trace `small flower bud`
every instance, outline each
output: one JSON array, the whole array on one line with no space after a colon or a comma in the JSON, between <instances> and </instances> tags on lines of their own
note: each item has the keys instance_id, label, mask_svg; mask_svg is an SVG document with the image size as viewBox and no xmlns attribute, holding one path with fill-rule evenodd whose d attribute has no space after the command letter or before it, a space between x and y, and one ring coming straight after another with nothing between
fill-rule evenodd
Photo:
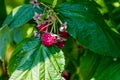
<instances>
[{"instance_id":1,"label":"small flower bud","mask_svg":"<svg viewBox=\"0 0 120 80\"><path fill-rule=\"evenodd\" d=\"M33 18L35 21L38 21L42 15L43 14L40 14L36 12L35 13L35 14Z\"/></svg>"},{"instance_id":2,"label":"small flower bud","mask_svg":"<svg viewBox=\"0 0 120 80\"><path fill-rule=\"evenodd\" d=\"M40 9L39 4L37 0L31 0L30 3L35 5L33 6L36 7Z\"/></svg>"},{"instance_id":3,"label":"small flower bud","mask_svg":"<svg viewBox=\"0 0 120 80\"><path fill-rule=\"evenodd\" d=\"M34 31L34 36L40 38L40 33L36 31Z\"/></svg>"},{"instance_id":4,"label":"small flower bud","mask_svg":"<svg viewBox=\"0 0 120 80\"><path fill-rule=\"evenodd\" d=\"M62 32L66 31L67 27L67 22L65 22L65 23L61 25L60 30L60 32Z\"/></svg>"}]
</instances>

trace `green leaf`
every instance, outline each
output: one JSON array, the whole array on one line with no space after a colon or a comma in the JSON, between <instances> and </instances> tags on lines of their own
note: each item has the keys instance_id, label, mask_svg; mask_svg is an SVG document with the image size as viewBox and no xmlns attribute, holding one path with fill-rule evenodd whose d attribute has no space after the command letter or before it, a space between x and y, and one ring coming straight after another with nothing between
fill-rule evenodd
<instances>
[{"instance_id":1,"label":"green leaf","mask_svg":"<svg viewBox=\"0 0 120 80\"><path fill-rule=\"evenodd\" d=\"M17 46L17 47L13 53L13 54L8 65L8 71L11 76L10 75L10 80L64 80L61 76L61 71L63 71L65 62L64 60L64 56L62 51L57 48L53 46L54 47L46 47L42 45L41 44L39 39L33 38L32 39L28 40L30 39L24 41Z\"/></svg>"},{"instance_id":2,"label":"green leaf","mask_svg":"<svg viewBox=\"0 0 120 80\"><path fill-rule=\"evenodd\" d=\"M13 36L14 42L18 43L25 39L26 38L28 38L32 36L33 34L33 30L34 28L32 24L26 24L22 26L14 29L12 32L13 32Z\"/></svg>"},{"instance_id":3,"label":"green leaf","mask_svg":"<svg viewBox=\"0 0 120 80\"><path fill-rule=\"evenodd\" d=\"M32 5L34 4L25 4L27 5L23 5L18 7L14 9L13 10L6 19L3 24L3 25L7 24L8 25L10 29L12 29L16 27L19 27L26 23L33 18L35 12L38 12L38 9L37 8ZM41 11L42 10L39 10L39 14Z\"/></svg>"},{"instance_id":4,"label":"green leaf","mask_svg":"<svg viewBox=\"0 0 120 80\"><path fill-rule=\"evenodd\" d=\"M68 23L68 27L67 29L70 35L79 41L80 44L94 52L97 53L104 55L114 56L115 57L119 57L120 55L119 47L120 45L120 35L119 35L111 30L106 24L104 21L104 20L99 12L92 3L88 2L82 2L80 3L64 3L60 5L55 9L58 14L58 15L62 21L62 22L66 22Z\"/></svg>"},{"instance_id":5,"label":"green leaf","mask_svg":"<svg viewBox=\"0 0 120 80\"><path fill-rule=\"evenodd\" d=\"M99 80L120 80L120 62L119 64L120 60L119 58L105 57L103 57L94 75L92 78L92 79Z\"/></svg>"},{"instance_id":6,"label":"green leaf","mask_svg":"<svg viewBox=\"0 0 120 80\"><path fill-rule=\"evenodd\" d=\"M80 75L79 73L81 80L83 79L84 80L90 80L91 78L94 74L95 73L100 61L101 57L100 55L96 54L89 50L87 50L87 52L81 57L80 58L80 66L77 68L81 68L77 70L81 70L77 72L80 72Z\"/></svg>"},{"instance_id":7,"label":"green leaf","mask_svg":"<svg viewBox=\"0 0 120 80\"><path fill-rule=\"evenodd\" d=\"M10 44L11 40L10 30L9 30L8 26L2 26L4 27L0 28L0 60L4 61L5 57L5 54L9 44Z\"/></svg>"}]
</instances>

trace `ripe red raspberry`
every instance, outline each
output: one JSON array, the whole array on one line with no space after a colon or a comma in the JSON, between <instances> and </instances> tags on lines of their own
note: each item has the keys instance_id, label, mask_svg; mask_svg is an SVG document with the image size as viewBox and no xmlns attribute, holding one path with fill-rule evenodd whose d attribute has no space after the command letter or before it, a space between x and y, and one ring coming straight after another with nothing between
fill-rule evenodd
<instances>
[{"instance_id":1,"label":"ripe red raspberry","mask_svg":"<svg viewBox=\"0 0 120 80\"><path fill-rule=\"evenodd\" d=\"M56 43L56 36L50 33L46 33L48 32L44 33L43 33L41 38L42 42L43 45L47 46L51 46Z\"/></svg>"},{"instance_id":2,"label":"ripe red raspberry","mask_svg":"<svg viewBox=\"0 0 120 80\"><path fill-rule=\"evenodd\" d=\"M39 31L44 32L46 32L47 31L49 26L48 22L46 22L46 23L38 25L38 27Z\"/></svg>"},{"instance_id":3,"label":"ripe red raspberry","mask_svg":"<svg viewBox=\"0 0 120 80\"><path fill-rule=\"evenodd\" d=\"M62 49L64 47L65 43L65 41L60 41L62 42L57 42L56 44L58 48Z\"/></svg>"},{"instance_id":4,"label":"ripe red raspberry","mask_svg":"<svg viewBox=\"0 0 120 80\"><path fill-rule=\"evenodd\" d=\"M65 31L64 32L60 32L60 36L66 38L67 38L69 37L69 33Z\"/></svg>"}]
</instances>

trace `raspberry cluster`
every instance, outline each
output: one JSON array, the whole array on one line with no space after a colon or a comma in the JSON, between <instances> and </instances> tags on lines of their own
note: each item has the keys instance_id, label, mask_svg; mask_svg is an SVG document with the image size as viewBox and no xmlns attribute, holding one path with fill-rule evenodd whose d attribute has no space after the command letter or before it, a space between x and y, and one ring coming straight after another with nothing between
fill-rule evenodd
<instances>
[{"instance_id":1,"label":"raspberry cluster","mask_svg":"<svg viewBox=\"0 0 120 80\"><path fill-rule=\"evenodd\" d=\"M63 23L61 21L53 11L45 8L44 12L41 14L35 13L35 16L33 18L37 24L36 29L37 27L37 33L36 31L35 36L40 37L41 40L43 45L48 47L54 45L55 45L62 49L64 46L66 41L69 36L68 32L66 31L67 27L67 23L65 23L67 22ZM58 26L59 25L61 26Z\"/></svg>"}]
</instances>

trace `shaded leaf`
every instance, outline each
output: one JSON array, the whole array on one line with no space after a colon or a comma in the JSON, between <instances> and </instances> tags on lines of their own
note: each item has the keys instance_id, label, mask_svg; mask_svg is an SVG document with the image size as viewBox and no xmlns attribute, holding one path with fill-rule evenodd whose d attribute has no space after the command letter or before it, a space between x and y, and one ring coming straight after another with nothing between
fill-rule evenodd
<instances>
[{"instance_id":1,"label":"shaded leaf","mask_svg":"<svg viewBox=\"0 0 120 80\"><path fill-rule=\"evenodd\" d=\"M26 38L31 37L33 33L33 30L34 28L32 24L26 24L22 26L17 28L12 31L13 33L13 38L16 43L18 43L25 39Z\"/></svg>"},{"instance_id":2,"label":"shaded leaf","mask_svg":"<svg viewBox=\"0 0 120 80\"><path fill-rule=\"evenodd\" d=\"M59 72L63 71L64 67L64 56L62 51L61 51L57 48L53 46L54 47L49 47L49 48L42 45L41 44L39 40L39 39L34 38L29 40L26 40L19 44L13 53L13 54L10 60L8 67L8 71L10 75L11 75L10 80L65 80L61 77L61 73Z\"/></svg>"},{"instance_id":3,"label":"shaded leaf","mask_svg":"<svg viewBox=\"0 0 120 80\"><path fill-rule=\"evenodd\" d=\"M94 74L99 64L101 57L100 55L96 54L89 50L87 50L87 52L81 57L80 58L80 67L79 65L80 71L80 76L81 80L83 79L84 80L90 80L91 78Z\"/></svg>"},{"instance_id":4,"label":"shaded leaf","mask_svg":"<svg viewBox=\"0 0 120 80\"><path fill-rule=\"evenodd\" d=\"M8 26L2 26L4 27L0 28L0 60L4 61L5 57L5 54L9 44L10 44L11 40L10 30L9 30Z\"/></svg>"},{"instance_id":5,"label":"shaded leaf","mask_svg":"<svg viewBox=\"0 0 120 80\"><path fill-rule=\"evenodd\" d=\"M120 62L119 64L120 60L119 58L105 57L103 57L95 73L93 77L93 79L98 80L120 80Z\"/></svg>"},{"instance_id":6,"label":"shaded leaf","mask_svg":"<svg viewBox=\"0 0 120 80\"><path fill-rule=\"evenodd\" d=\"M55 9L58 14L58 15L63 22L67 22L68 23L68 27L67 29L71 36L77 39L80 43L82 45L94 52L97 53L104 55L107 55L117 57L119 57L120 55L119 47L120 45L119 39L120 41L120 35L117 34L111 30L110 29L106 24L104 21L104 20L99 12L92 3L84 2L80 2L82 3L64 3L60 5Z\"/></svg>"}]
</instances>

